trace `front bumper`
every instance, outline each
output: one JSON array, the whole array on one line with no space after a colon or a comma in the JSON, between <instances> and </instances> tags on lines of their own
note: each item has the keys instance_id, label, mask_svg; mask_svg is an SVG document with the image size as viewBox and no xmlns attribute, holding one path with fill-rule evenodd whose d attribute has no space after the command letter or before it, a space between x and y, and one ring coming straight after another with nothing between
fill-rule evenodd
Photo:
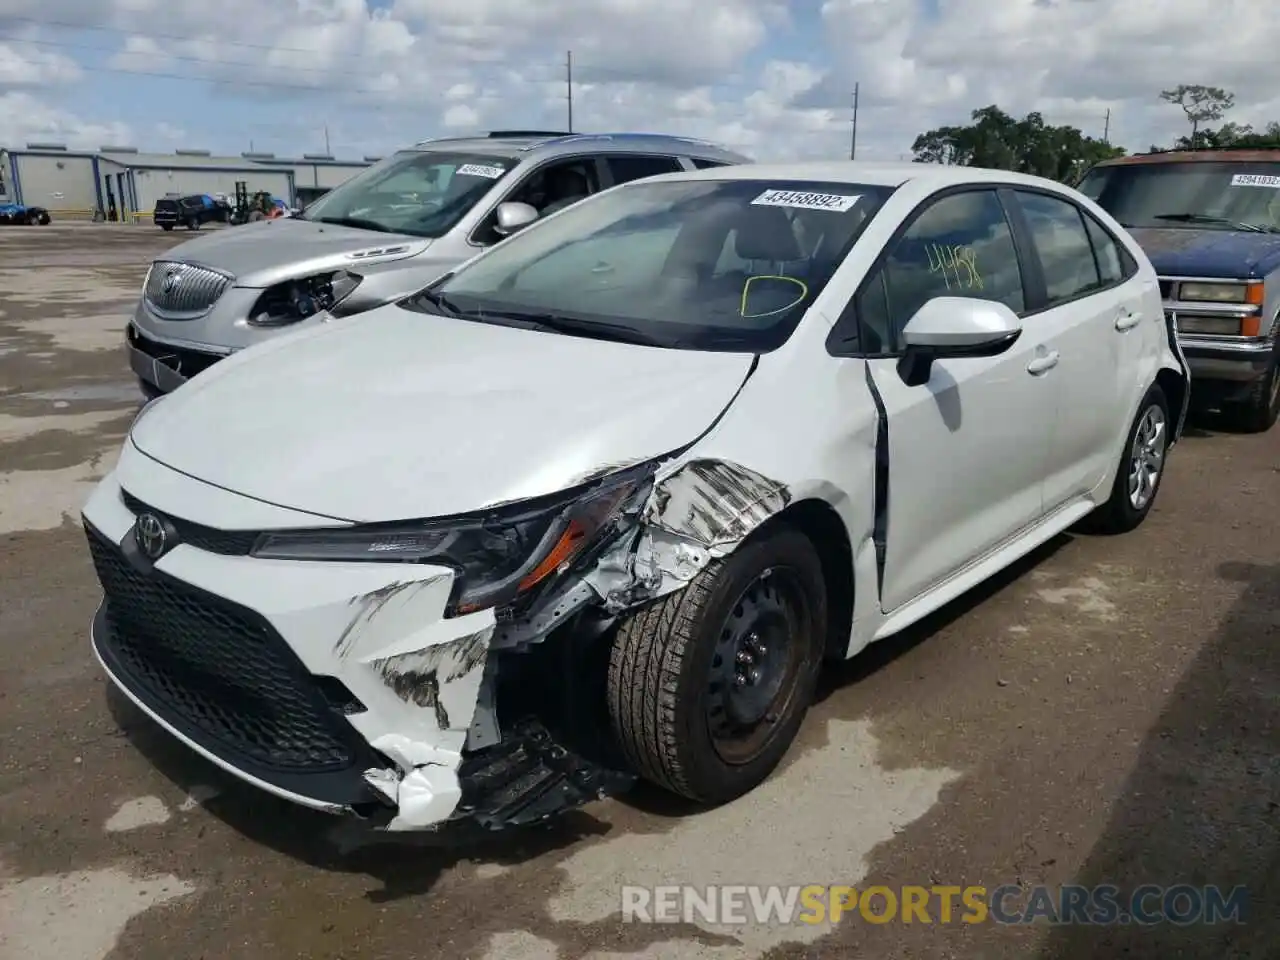
<instances>
[{"instance_id":1,"label":"front bumper","mask_svg":"<svg viewBox=\"0 0 1280 960\"><path fill-rule=\"evenodd\" d=\"M224 358L228 354L206 345L163 341L145 335L131 322L126 329L126 345L130 366L135 375L162 393L168 393L180 386L193 376Z\"/></svg>"},{"instance_id":2,"label":"front bumper","mask_svg":"<svg viewBox=\"0 0 1280 960\"><path fill-rule=\"evenodd\" d=\"M635 775L601 766L560 745L536 716L524 715L500 732L494 700L493 610L447 620L443 613L454 583L452 570L426 565L276 561L247 556L253 530L312 527L324 519L244 498L153 462L126 441L118 465L95 489L83 511L84 526L104 596L90 633L95 654L112 683L169 733L224 770L278 797L324 812L358 814L389 830L435 829L446 823L492 830L544 821L567 809L629 787ZM143 511L163 517L175 545L153 563L142 556L132 530Z\"/></svg>"},{"instance_id":3,"label":"front bumper","mask_svg":"<svg viewBox=\"0 0 1280 960\"><path fill-rule=\"evenodd\" d=\"M199 754L257 787L313 809L371 815L384 808L389 829L428 828L451 818L462 796L458 773L482 682L494 620L492 611L451 619L442 617L452 585L452 570L425 566L267 561L245 556L245 537L212 526L233 511L257 528L315 525L318 518L251 502L155 464L127 443L117 469L100 483L83 509L83 520L105 599L93 625L93 649L112 681L145 712ZM141 555L132 536L136 512L145 508L166 518L179 542L152 565ZM176 519L201 515L209 527Z\"/></svg>"},{"instance_id":4,"label":"front bumper","mask_svg":"<svg viewBox=\"0 0 1280 960\"><path fill-rule=\"evenodd\" d=\"M1240 339L1203 337L1180 334L1179 342L1190 366L1193 379L1228 381L1247 384L1266 375L1276 353L1276 344L1266 338Z\"/></svg>"}]
</instances>

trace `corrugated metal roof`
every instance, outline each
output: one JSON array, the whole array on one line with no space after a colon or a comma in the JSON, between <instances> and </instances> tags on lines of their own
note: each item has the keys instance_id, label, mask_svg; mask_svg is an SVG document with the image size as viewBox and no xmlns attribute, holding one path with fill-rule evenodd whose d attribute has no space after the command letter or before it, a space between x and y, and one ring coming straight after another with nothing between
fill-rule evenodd
<instances>
[{"instance_id":1,"label":"corrugated metal roof","mask_svg":"<svg viewBox=\"0 0 1280 960\"><path fill-rule=\"evenodd\" d=\"M241 158L216 157L205 155L186 155L147 153L114 153L102 152L102 158L126 167L159 169L221 169L251 172L270 170L266 165Z\"/></svg>"}]
</instances>

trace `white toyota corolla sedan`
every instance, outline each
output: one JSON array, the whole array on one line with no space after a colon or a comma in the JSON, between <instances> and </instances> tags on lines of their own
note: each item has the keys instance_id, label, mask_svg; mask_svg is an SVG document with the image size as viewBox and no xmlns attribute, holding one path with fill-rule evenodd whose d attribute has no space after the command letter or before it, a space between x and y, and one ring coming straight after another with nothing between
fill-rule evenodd
<instances>
[{"instance_id":1,"label":"white toyota corolla sedan","mask_svg":"<svg viewBox=\"0 0 1280 960\"><path fill-rule=\"evenodd\" d=\"M1185 415L1189 381L1147 257L1121 227L1082 194L1040 178L962 167L844 163L719 168L653 177L606 191L526 229L409 298L350 320L333 321L241 352L139 413L116 466L87 501L82 518L105 598L92 624L92 647L112 682L189 748L261 789L315 809L358 814L389 830L523 825L625 787L638 776L705 805L730 802L769 776L792 743L812 698L819 668L907 627L1073 525L1127 532L1148 515Z\"/></svg>"}]
</instances>

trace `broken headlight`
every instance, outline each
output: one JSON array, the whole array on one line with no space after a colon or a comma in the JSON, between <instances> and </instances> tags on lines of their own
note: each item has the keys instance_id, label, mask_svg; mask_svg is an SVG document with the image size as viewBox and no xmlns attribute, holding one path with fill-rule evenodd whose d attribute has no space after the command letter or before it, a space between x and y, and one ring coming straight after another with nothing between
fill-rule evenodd
<instances>
[{"instance_id":1,"label":"broken headlight","mask_svg":"<svg viewBox=\"0 0 1280 960\"><path fill-rule=\"evenodd\" d=\"M506 603L567 569L589 547L613 530L626 510L646 488L655 464L649 463L637 468L627 469L565 495L522 503L489 514L407 523L372 524L349 528L271 533L261 535L251 553L258 558L316 561L367 561L421 563L453 567L458 577L452 604L455 613L464 614Z\"/></svg>"},{"instance_id":2,"label":"broken headlight","mask_svg":"<svg viewBox=\"0 0 1280 960\"><path fill-rule=\"evenodd\" d=\"M276 326L298 322L325 311L330 311L347 299L364 279L360 275L344 270L339 270L276 284L263 292L250 312L249 322L258 326Z\"/></svg>"}]
</instances>

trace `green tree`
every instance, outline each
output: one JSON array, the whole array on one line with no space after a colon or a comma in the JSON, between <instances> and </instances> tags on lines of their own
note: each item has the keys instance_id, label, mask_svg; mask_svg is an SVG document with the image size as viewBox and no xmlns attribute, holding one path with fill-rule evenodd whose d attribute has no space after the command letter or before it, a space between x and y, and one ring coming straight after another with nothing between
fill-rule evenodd
<instances>
[{"instance_id":1,"label":"green tree","mask_svg":"<svg viewBox=\"0 0 1280 960\"><path fill-rule=\"evenodd\" d=\"M1006 113L994 104L971 112L972 123L965 126L943 126L917 136L912 148L916 161L987 167L1033 174L1065 182L1073 182L1090 167L1101 160L1122 155L1124 151L1095 138L1086 136L1076 127L1047 125L1042 115L1034 112L1019 120Z\"/></svg>"},{"instance_id":2,"label":"green tree","mask_svg":"<svg viewBox=\"0 0 1280 960\"><path fill-rule=\"evenodd\" d=\"M1234 106L1234 94L1215 86L1180 84L1174 88L1160 92L1161 99L1178 106L1182 109L1191 125L1190 143L1194 144L1201 124L1207 121L1221 119L1225 113Z\"/></svg>"}]
</instances>

